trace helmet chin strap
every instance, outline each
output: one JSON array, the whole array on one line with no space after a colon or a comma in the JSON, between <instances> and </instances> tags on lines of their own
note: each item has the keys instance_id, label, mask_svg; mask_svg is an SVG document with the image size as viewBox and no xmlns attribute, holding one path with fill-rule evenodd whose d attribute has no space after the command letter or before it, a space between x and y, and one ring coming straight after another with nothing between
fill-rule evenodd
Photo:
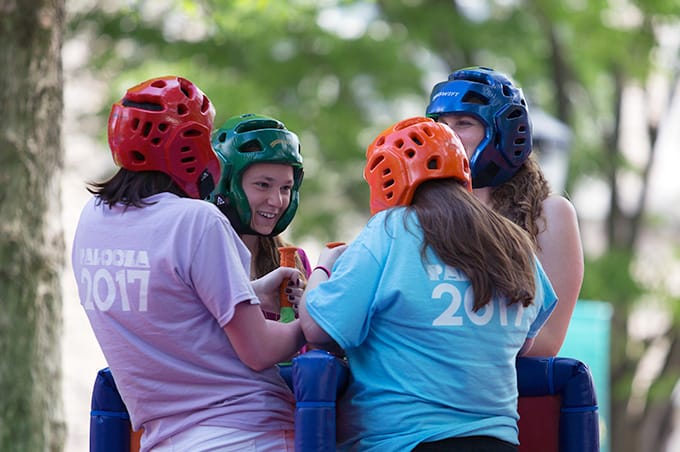
<instances>
[{"instance_id":1,"label":"helmet chin strap","mask_svg":"<svg viewBox=\"0 0 680 452\"><path fill-rule=\"evenodd\" d=\"M198 182L198 187L200 199L207 199L210 195L214 189L216 184L212 175L206 167L203 171L199 177Z\"/></svg>"},{"instance_id":2,"label":"helmet chin strap","mask_svg":"<svg viewBox=\"0 0 680 452\"><path fill-rule=\"evenodd\" d=\"M266 237L271 237L276 234L262 234L255 231L250 226L243 223L235 207L228 202L230 201L219 193L215 198L215 203L219 209L227 218L236 232L240 235L254 235Z\"/></svg>"}]
</instances>

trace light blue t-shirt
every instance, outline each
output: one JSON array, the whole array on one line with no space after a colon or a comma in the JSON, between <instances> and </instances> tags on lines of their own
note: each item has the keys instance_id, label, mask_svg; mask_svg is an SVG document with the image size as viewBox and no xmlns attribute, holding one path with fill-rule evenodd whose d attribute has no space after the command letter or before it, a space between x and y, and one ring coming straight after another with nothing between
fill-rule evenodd
<instances>
[{"instance_id":1,"label":"light blue t-shirt","mask_svg":"<svg viewBox=\"0 0 680 452\"><path fill-rule=\"evenodd\" d=\"M223 214L211 203L177 196L169 193L162 193L145 199L153 204L142 208L105 205L92 198L83 209L75 236L72 253L73 268L82 304L130 414L133 428L144 427L143 450L189 427L199 424L258 431L293 430L294 398L275 366L259 372L252 370L240 360L223 328L232 320L236 306L241 302L259 303L249 280L250 254Z\"/></svg>"},{"instance_id":2,"label":"light blue t-shirt","mask_svg":"<svg viewBox=\"0 0 680 452\"><path fill-rule=\"evenodd\" d=\"M472 311L472 287L466 276L456 269L445 266L430 249L424 264L420 255L422 236L415 214L406 217L408 228L404 225L406 209L379 212L372 218L359 236L336 262L331 279L307 294L307 309L312 318L346 351L351 371L351 379L347 390L339 402L338 415L338 450L408 451L421 442L460 436L487 435L518 444L517 386L515 364L517 354L527 338L534 338L556 305L556 296L537 260L535 303L524 309L519 302L508 306L506 299L495 299L476 313Z\"/></svg>"}]
</instances>

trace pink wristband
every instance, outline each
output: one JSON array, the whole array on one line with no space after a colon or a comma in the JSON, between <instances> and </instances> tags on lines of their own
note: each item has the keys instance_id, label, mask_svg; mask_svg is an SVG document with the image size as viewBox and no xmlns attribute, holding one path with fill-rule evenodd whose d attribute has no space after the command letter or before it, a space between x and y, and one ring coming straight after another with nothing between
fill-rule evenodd
<instances>
[{"instance_id":1,"label":"pink wristband","mask_svg":"<svg viewBox=\"0 0 680 452\"><path fill-rule=\"evenodd\" d=\"M318 269L323 271L327 276L329 279L331 275L331 271L327 268L326 267L321 265L317 265L313 270L314 271Z\"/></svg>"}]
</instances>

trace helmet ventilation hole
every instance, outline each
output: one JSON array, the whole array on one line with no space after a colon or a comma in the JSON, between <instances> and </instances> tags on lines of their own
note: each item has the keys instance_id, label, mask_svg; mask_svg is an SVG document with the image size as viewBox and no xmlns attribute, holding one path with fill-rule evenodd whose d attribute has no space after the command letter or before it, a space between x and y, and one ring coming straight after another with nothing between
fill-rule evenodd
<instances>
[{"instance_id":1,"label":"helmet ventilation hole","mask_svg":"<svg viewBox=\"0 0 680 452\"><path fill-rule=\"evenodd\" d=\"M381 164L384 160L384 156L380 155L372 161L370 166L369 169L371 172L375 170L377 166Z\"/></svg>"},{"instance_id":2,"label":"helmet ventilation hole","mask_svg":"<svg viewBox=\"0 0 680 452\"><path fill-rule=\"evenodd\" d=\"M205 113L205 112L209 110L210 106L210 102L207 96L203 96L203 100L201 108L201 112Z\"/></svg>"},{"instance_id":3,"label":"helmet ventilation hole","mask_svg":"<svg viewBox=\"0 0 680 452\"><path fill-rule=\"evenodd\" d=\"M481 105L488 105L490 102L489 98L479 93L472 91L468 91L464 96L462 100L463 103L467 103Z\"/></svg>"},{"instance_id":4,"label":"helmet ventilation hole","mask_svg":"<svg viewBox=\"0 0 680 452\"><path fill-rule=\"evenodd\" d=\"M142 163L146 161L144 154L136 150L134 150L130 152L133 161L137 163Z\"/></svg>"},{"instance_id":5,"label":"helmet ventilation hole","mask_svg":"<svg viewBox=\"0 0 680 452\"><path fill-rule=\"evenodd\" d=\"M179 104L177 108L178 112L179 115L182 116L187 114L188 110L187 106L184 104Z\"/></svg>"},{"instance_id":6,"label":"helmet ventilation hole","mask_svg":"<svg viewBox=\"0 0 680 452\"><path fill-rule=\"evenodd\" d=\"M261 144L258 140L250 140L240 146L239 145L238 151L242 153L258 152L263 150L263 148Z\"/></svg>"},{"instance_id":7,"label":"helmet ventilation hole","mask_svg":"<svg viewBox=\"0 0 680 452\"><path fill-rule=\"evenodd\" d=\"M182 134L184 138L185 137L190 137L188 138L198 137L202 135L202 133L200 130L194 129L188 129Z\"/></svg>"},{"instance_id":8,"label":"helmet ventilation hole","mask_svg":"<svg viewBox=\"0 0 680 452\"><path fill-rule=\"evenodd\" d=\"M440 164L439 158L440 157L436 156L428 160L427 164L427 168L431 170L435 170L439 169L441 165Z\"/></svg>"},{"instance_id":9,"label":"helmet ventilation hole","mask_svg":"<svg viewBox=\"0 0 680 452\"><path fill-rule=\"evenodd\" d=\"M151 140L151 143L155 146L157 146L161 144L161 139L160 137L156 137Z\"/></svg>"},{"instance_id":10,"label":"helmet ventilation hole","mask_svg":"<svg viewBox=\"0 0 680 452\"><path fill-rule=\"evenodd\" d=\"M415 158L416 153L412 148L408 148L410 149L405 150L404 154L407 158L412 159L414 156Z\"/></svg>"},{"instance_id":11,"label":"helmet ventilation hole","mask_svg":"<svg viewBox=\"0 0 680 452\"><path fill-rule=\"evenodd\" d=\"M523 116L523 112L521 109L517 108L513 109L512 109L507 116L510 119L514 119L519 118Z\"/></svg>"},{"instance_id":12,"label":"helmet ventilation hole","mask_svg":"<svg viewBox=\"0 0 680 452\"><path fill-rule=\"evenodd\" d=\"M188 98L192 98L193 90L193 85L190 81L183 78L178 78L178 80L180 84L180 88L183 94Z\"/></svg>"},{"instance_id":13,"label":"helmet ventilation hole","mask_svg":"<svg viewBox=\"0 0 680 452\"><path fill-rule=\"evenodd\" d=\"M147 137L148 137L152 129L152 123L148 122L145 122L143 128L142 132L142 136Z\"/></svg>"},{"instance_id":14,"label":"helmet ventilation hole","mask_svg":"<svg viewBox=\"0 0 680 452\"><path fill-rule=\"evenodd\" d=\"M168 128L168 124L166 123L160 123L158 126L158 130L161 132L165 132Z\"/></svg>"}]
</instances>

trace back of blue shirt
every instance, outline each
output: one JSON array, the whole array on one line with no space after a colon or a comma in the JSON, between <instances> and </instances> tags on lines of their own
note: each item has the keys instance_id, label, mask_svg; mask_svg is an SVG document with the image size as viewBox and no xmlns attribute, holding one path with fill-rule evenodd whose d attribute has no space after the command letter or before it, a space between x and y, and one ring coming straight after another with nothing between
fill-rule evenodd
<instances>
[{"instance_id":1,"label":"back of blue shirt","mask_svg":"<svg viewBox=\"0 0 680 452\"><path fill-rule=\"evenodd\" d=\"M495 299L477 312L472 312L473 297L471 284L465 274L446 265L429 249L424 262L420 253L422 234L415 214L408 214L406 208L378 213L336 263L331 279L307 294L307 309L312 318L346 351L352 375L349 387L340 402L338 414L338 437L340 449L395 451L409 450L419 443L457 436L487 435L518 444L515 358L526 339L535 336L554 308L557 298L537 260L535 304L525 308L519 303L508 305L504 298Z\"/></svg>"}]
</instances>

